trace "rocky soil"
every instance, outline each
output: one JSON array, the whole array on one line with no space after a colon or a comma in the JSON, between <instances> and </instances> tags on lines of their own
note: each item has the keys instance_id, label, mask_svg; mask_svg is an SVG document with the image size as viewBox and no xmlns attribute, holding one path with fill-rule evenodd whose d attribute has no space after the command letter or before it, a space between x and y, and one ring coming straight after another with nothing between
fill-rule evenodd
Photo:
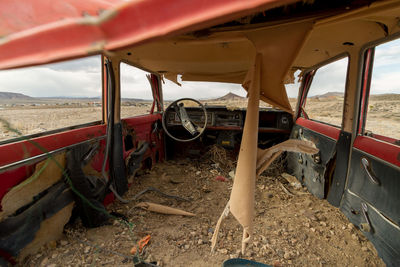
<instances>
[{"instance_id":1,"label":"rocky soil","mask_svg":"<svg viewBox=\"0 0 400 267\"><path fill-rule=\"evenodd\" d=\"M216 253L210 254L210 240L216 223L228 200L233 181L229 176L229 170L205 157L201 162L188 159L164 162L157 165L150 171L144 171L136 176L125 197L129 198L147 187L152 186L166 193L186 198L191 201L180 201L163 197L153 192L145 194L139 199L128 204L123 204L117 201L107 207L110 212L114 211L127 217L129 224L119 218L111 219L110 224L95 229L84 229L78 219L65 227L65 237L42 248L40 252L25 259L23 266L133 266L135 261L142 260L161 266L221 266L223 261L230 258L239 257L258 261L275 266L385 266L371 243L364 238L361 232L350 223L338 209L331 206L324 200L317 199L301 187L297 189L293 187L277 172L270 172L258 178L256 188L256 207L255 238L245 254L240 255L242 229L231 215L223 222L219 236ZM166 205L195 213L195 217L157 214L134 207L139 201L147 201ZM138 241L147 235L151 236L150 242L135 259L129 252ZM214 179L220 175L227 177L227 182Z\"/></svg>"}]
</instances>

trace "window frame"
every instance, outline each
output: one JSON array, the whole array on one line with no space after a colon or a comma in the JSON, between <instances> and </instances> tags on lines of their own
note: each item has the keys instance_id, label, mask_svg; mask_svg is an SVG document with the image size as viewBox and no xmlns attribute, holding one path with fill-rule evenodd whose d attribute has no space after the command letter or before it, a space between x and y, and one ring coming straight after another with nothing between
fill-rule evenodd
<instances>
[{"instance_id":1,"label":"window frame","mask_svg":"<svg viewBox=\"0 0 400 267\"><path fill-rule=\"evenodd\" d=\"M125 59L123 59L118 62L119 81L120 99L120 109L122 109L122 77L121 64L125 64L129 66L140 70L156 76L158 80L158 87L159 99L160 107L158 107L157 103L156 96L153 91L152 85L149 82L150 88L150 90L152 94L152 106L154 106L154 110L149 110L151 111L147 114L142 114L125 117L120 116L122 117L119 119L125 119L140 116L145 116L153 114L161 113L164 111L163 106L163 95L161 78L159 74L143 67L142 66L138 66Z\"/></svg>"},{"instance_id":2,"label":"window frame","mask_svg":"<svg viewBox=\"0 0 400 267\"><path fill-rule=\"evenodd\" d=\"M36 133L24 135L23 134L19 136L10 138L8 139L0 140L0 146L3 145L14 143L26 140L30 140L39 137L65 132L72 130L83 129L83 128L105 124L104 111L105 98L104 95L106 85L105 80L104 60L105 56L101 54L93 54L77 58L70 59L66 59L61 61L48 63L39 64L31 66L24 66L13 69L16 70L20 70L25 68L40 67L53 64L62 63L72 62L78 60L97 56L99 57L100 71L99 75L100 83L101 109L101 114L100 119L79 124L69 125L71 126L65 126ZM12 69L5 69L0 71L9 70L14 70Z\"/></svg>"},{"instance_id":3,"label":"window frame","mask_svg":"<svg viewBox=\"0 0 400 267\"><path fill-rule=\"evenodd\" d=\"M303 88L302 92L300 92L299 96L301 99L298 104L298 113L297 117L301 117L305 119L326 125L341 129L343 128L343 121L345 110L345 99L343 101L342 117L340 125L336 125L314 119L309 117L305 110L305 106L307 103L307 99L311 85L315 76L315 75L320 68L340 60L346 58L348 59L347 63L347 67L345 75L344 99L346 98L346 93L348 89L348 82L349 84L348 78L351 58L349 52L345 52L338 55L327 60L321 62L305 70L303 77L304 84L301 85L301 88Z\"/></svg>"},{"instance_id":4,"label":"window frame","mask_svg":"<svg viewBox=\"0 0 400 267\"><path fill-rule=\"evenodd\" d=\"M400 31L390 36L379 39L371 42L363 46L360 51L360 59L362 59L362 64L360 76L361 80L357 96L359 97L358 102L359 106L356 123L357 122L356 130L357 136L369 137L375 140L384 142L389 143L393 145L400 146L400 139L397 139L377 133L368 134L365 128L367 120L368 112L369 99L375 58L375 48L380 45L388 43L396 40L400 40ZM371 53L369 59L367 57L367 53ZM367 62L368 59L370 62Z\"/></svg>"}]
</instances>

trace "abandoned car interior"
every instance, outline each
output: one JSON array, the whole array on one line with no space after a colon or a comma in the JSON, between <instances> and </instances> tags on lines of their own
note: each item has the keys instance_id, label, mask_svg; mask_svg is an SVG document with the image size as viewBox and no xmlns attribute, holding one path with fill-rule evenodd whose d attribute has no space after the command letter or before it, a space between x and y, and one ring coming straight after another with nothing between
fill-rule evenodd
<instances>
[{"instance_id":1,"label":"abandoned car interior","mask_svg":"<svg viewBox=\"0 0 400 267\"><path fill-rule=\"evenodd\" d=\"M400 266L400 117L398 80L400 72L400 3L396 0L375 1L371 0L202 0L146 1L94 0L87 1L7 0L0 3L0 75L50 66L82 68L84 60L95 60L98 73L98 99L83 100L77 104L52 102L44 97L39 104L28 97L30 106L1 102L0 117L2 136L0 142L0 265L49 266L123 265L152 266L223 266L253 266L259 262L275 266L306 265L343 265ZM51 115L32 132L19 129L23 123L16 121L18 109L33 122L40 119L29 116L43 109ZM218 86L241 87L243 97L232 94L214 100ZM148 87L130 93L131 87L127 81L139 79L128 68L139 70ZM36 92L59 84L50 81L37 78ZM300 248L309 247L311 242L316 248L302 253ZM90 112L97 114L85 120L78 119ZM0 91L7 91L4 80L0 82ZM325 259L322 250L336 255ZM293 83L296 97L287 90ZM87 81L93 74L81 72ZM68 94L60 91L51 95L63 96ZM78 110L77 120L70 114ZM83 86L69 90L86 90ZM308 233L320 240L314 242Z\"/></svg>"}]
</instances>

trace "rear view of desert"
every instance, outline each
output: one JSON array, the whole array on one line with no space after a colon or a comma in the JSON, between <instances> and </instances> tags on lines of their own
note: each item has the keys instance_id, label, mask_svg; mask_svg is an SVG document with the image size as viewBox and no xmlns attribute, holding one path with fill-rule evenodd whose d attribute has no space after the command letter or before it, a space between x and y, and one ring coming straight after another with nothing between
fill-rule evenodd
<instances>
[{"instance_id":1,"label":"rear view of desert","mask_svg":"<svg viewBox=\"0 0 400 267\"><path fill-rule=\"evenodd\" d=\"M36 98L16 93L0 92L0 118L3 122L0 127L0 141L17 137L21 135L28 135L102 120L101 98ZM371 95L369 102L366 127L366 131L400 140L400 94L383 94L381 95ZM343 111L343 95L338 93L328 93L321 96L308 97L305 111L309 118L335 125L340 125ZM122 99L121 118L147 114L150 112L152 101L140 99ZM214 99L200 100L204 105L226 105L229 109L244 108L248 105L246 98L230 93L224 96ZM296 98L289 98L293 109L296 105ZM268 104L261 102L259 107L272 108ZM165 101L165 105L169 105L170 101Z\"/></svg>"}]
</instances>

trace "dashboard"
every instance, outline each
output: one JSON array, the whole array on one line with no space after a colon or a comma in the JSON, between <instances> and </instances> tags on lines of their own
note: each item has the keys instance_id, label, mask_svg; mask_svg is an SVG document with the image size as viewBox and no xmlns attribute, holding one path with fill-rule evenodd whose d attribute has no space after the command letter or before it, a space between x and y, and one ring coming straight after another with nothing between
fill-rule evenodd
<instances>
[{"instance_id":1,"label":"dashboard","mask_svg":"<svg viewBox=\"0 0 400 267\"><path fill-rule=\"evenodd\" d=\"M237 109L231 110L222 106L206 106L207 114L207 130L235 130L240 131L243 129L246 113L246 109ZM284 133L290 133L293 123L292 115L284 111L270 108L260 108L259 119L259 132ZM187 107L186 111L192 122L199 126L203 126L205 118L202 109L197 107ZM166 122L168 126L181 126L180 120L174 110L169 110L166 116Z\"/></svg>"}]
</instances>

